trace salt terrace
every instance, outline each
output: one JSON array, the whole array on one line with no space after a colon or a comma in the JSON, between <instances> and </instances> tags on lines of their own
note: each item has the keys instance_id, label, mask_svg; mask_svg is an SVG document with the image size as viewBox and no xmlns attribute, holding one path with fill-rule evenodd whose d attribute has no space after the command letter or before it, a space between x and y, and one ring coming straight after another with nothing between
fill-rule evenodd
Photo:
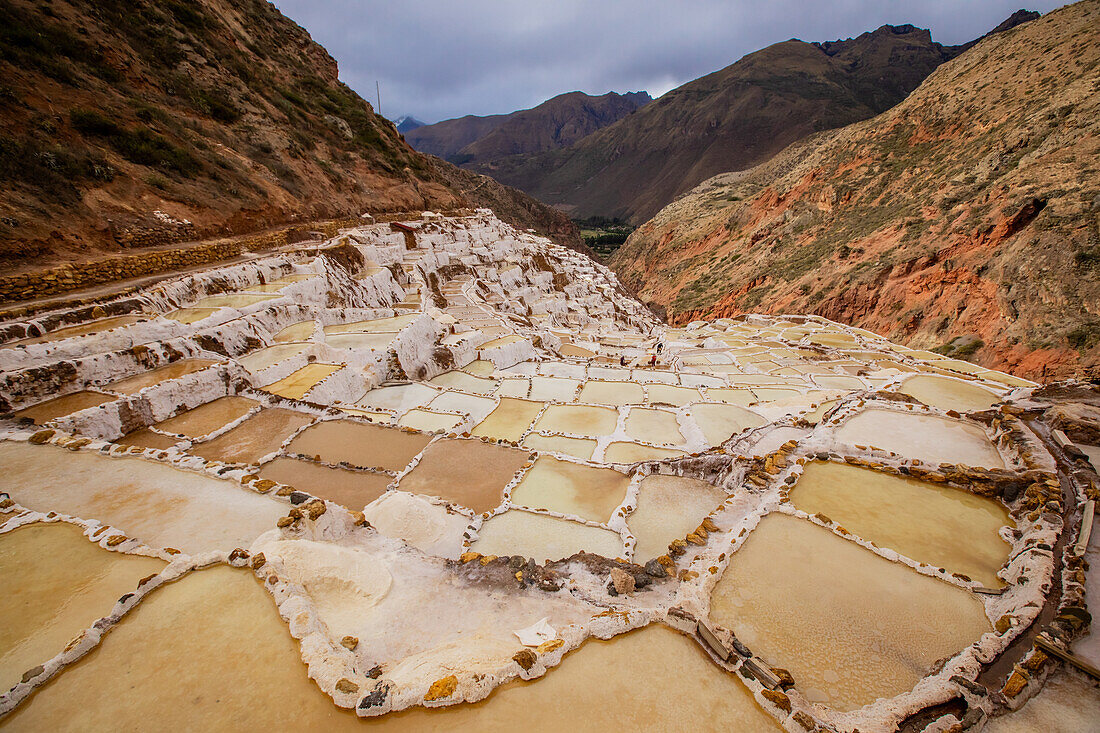
<instances>
[{"instance_id":1,"label":"salt terrace","mask_svg":"<svg viewBox=\"0 0 1100 733\"><path fill-rule=\"evenodd\" d=\"M290 713L305 727L373 724L415 730L590 727L594 709L625 727L893 731L1010 724L1058 664L1054 647L1100 666L1100 650L1085 607L1100 583L1082 514L1096 495L1096 419L1096 396L1051 389L816 317L747 317L668 327L625 291L609 271L585 256L509 227L484 210L467 217L424 216L399 227L371 224L228 266L163 280L140 291L0 324L0 510L0 575L4 629L0 634L0 728L140 726L149 716L190 729L269 725ZM1095 690L1061 669L1034 706L1058 695L1100 701ZM656 704L650 685L677 705Z\"/></svg>"}]
</instances>

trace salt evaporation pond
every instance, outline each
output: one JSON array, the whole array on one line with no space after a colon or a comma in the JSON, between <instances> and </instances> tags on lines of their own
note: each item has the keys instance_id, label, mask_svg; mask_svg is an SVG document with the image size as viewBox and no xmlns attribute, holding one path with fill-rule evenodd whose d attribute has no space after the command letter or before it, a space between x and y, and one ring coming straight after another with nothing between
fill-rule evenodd
<instances>
[{"instance_id":1,"label":"salt evaporation pond","mask_svg":"<svg viewBox=\"0 0 1100 733\"><path fill-rule=\"evenodd\" d=\"M607 522L610 518L612 511L622 503L630 477L611 469L590 467L546 456L538 458L517 486L512 490L512 502L517 505L554 511L577 516L596 522Z\"/></svg>"},{"instance_id":2,"label":"salt evaporation pond","mask_svg":"<svg viewBox=\"0 0 1100 733\"><path fill-rule=\"evenodd\" d=\"M577 435L588 436L611 435L615 430L618 414L613 408L579 405L549 405L533 428L539 431L568 433Z\"/></svg>"},{"instance_id":3,"label":"salt evaporation pond","mask_svg":"<svg viewBox=\"0 0 1100 733\"><path fill-rule=\"evenodd\" d=\"M906 379L898 389L927 405L943 409L964 412L987 409L1000 400L999 396L975 384L952 378L933 375L916 375Z\"/></svg>"},{"instance_id":4,"label":"salt evaporation pond","mask_svg":"<svg viewBox=\"0 0 1100 733\"><path fill-rule=\"evenodd\" d=\"M136 589L138 581L161 570L166 565L162 560L105 550L84 537L80 527L60 522L40 523L24 526L0 535L0 584L5 589L0 598L0 668L0 690L7 690L20 681L22 674L60 653L69 642L103 616L108 615L120 596Z\"/></svg>"},{"instance_id":5,"label":"salt evaporation pond","mask_svg":"<svg viewBox=\"0 0 1100 733\"><path fill-rule=\"evenodd\" d=\"M981 428L971 423L930 415L879 409L868 409L845 421L836 432L837 439L847 444L871 446L897 453L909 459L918 459L932 463L955 463L988 468L1003 468L1005 464L1000 455Z\"/></svg>"},{"instance_id":6,"label":"salt evaporation pond","mask_svg":"<svg viewBox=\"0 0 1100 733\"><path fill-rule=\"evenodd\" d=\"M675 414L667 411L641 408L635 408L630 411L625 424L627 434L632 438L652 443L675 445L684 443L684 438L680 431L679 424Z\"/></svg>"},{"instance_id":7,"label":"salt evaporation pond","mask_svg":"<svg viewBox=\"0 0 1100 733\"><path fill-rule=\"evenodd\" d=\"M604 462L626 464L652 460L658 460L679 457L685 455L684 451L673 449L643 445L624 441L617 441L609 444L604 451Z\"/></svg>"},{"instance_id":8,"label":"salt evaporation pond","mask_svg":"<svg viewBox=\"0 0 1100 733\"><path fill-rule=\"evenodd\" d=\"M719 445L734 435L747 429L760 426L767 422L764 418L757 414L741 407L733 405L701 403L694 405L691 409L691 414L702 431L709 445Z\"/></svg>"},{"instance_id":9,"label":"salt evaporation pond","mask_svg":"<svg viewBox=\"0 0 1100 733\"><path fill-rule=\"evenodd\" d=\"M315 321L311 320L305 320L285 327L275 334L273 340L277 343L308 340L313 334L317 325Z\"/></svg>"},{"instance_id":10,"label":"salt evaporation pond","mask_svg":"<svg viewBox=\"0 0 1100 733\"><path fill-rule=\"evenodd\" d=\"M300 344L291 343L287 344L279 344L258 350L244 356L238 357L237 361L248 371L254 373L270 367L280 362L303 353L308 348L308 344Z\"/></svg>"},{"instance_id":11,"label":"salt evaporation pond","mask_svg":"<svg viewBox=\"0 0 1100 733\"><path fill-rule=\"evenodd\" d=\"M597 444L597 440L561 436L545 435L533 433L525 437L522 443L523 447L539 451L555 452L573 456L585 460L591 459Z\"/></svg>"},{"instance_id":12,"label":"salt evaporation pond","mask_svg":"<svg viewBox=\"0 0 1100 733\"><path fill-rule=\"evenodd\" d=\"M312 422L312 416L280 408L264 409L233 428L210 440L193 446L189 452L207 459L231 463L255 464L265 457L279 450L285 440L298 430Z\"/></svg>"},{"instance_id":13,"label":"salt evaporation pond","mask_svg":"<svg viewBox=\"0 0 1100 733\"><path fill-rule=\"evenodd\" d=\"M1007 558L1010 547L997 533L1002 526L1015 526L1005 508L996 501L945 486L837 463L811 462L790 493L792 505L809 514L824 514L858 536L882 547L890 548L912 559L966 575L988 587L999 587L1004 584L995 575Z\"/></svg>"},{"instance_id":14,"label":"salt evaporation pond","mask_svg":"<svg viewBox=\"0 0 1100 733\"><path fill-rule=\"evenodd\" d=\"M40 425L48 421L85 409L116 400L117 396L104 394L96 391L85 390L54 398L20 410L15 413L16 418L27 418Z\"/></svg>"},{"instance_id":15,"label":"salt evaporation pond","mask_svg":"<svg viewBox=\"0 0 1100 733\"><path fill-rule=\"evenodd\" d=\"M397 471L402 469L431 441L431 436L347 420L333 420L317 423L296 436L287 447L287 452L317 457L322 461L332 464L346 463L353 466L378 468Z\"/></svg>"},{"instance_id":16,"label":"salt evaporation pond","mask_svg":"<svg viewBox=\"0 0 1100 733\"><path fill-rule=\"evenodd\" d=\"M577 397L577 401L606 405L613 405L617 406L640 403L644 400L641 386L630 382L611 382L592 380L585 383Z\"/></svg>"},{"instance_id":17,"label":"salt evaporation pond","mask_svg":"<svg viewBox=\"0 0 1100 733\"><path fill-rule=\"evenodd\" d=\"M134 394L147 387L169 380L178 378L206 368L216 363L215 361L203 359L184 359L152 370L110 383L103 388L121 394Z\"/></svg>"},{"instance_id":18,"label":"salt evaporation pond","mask_svg":"<svg viewBox=\"0 0 1100 733\"><path fill-rule=\"evenodd\" d=\"M323 499L334 501L352 510L358 510L384 493L393 477L388 474L326 466L309 461L280 456L262 466L258 475L262 478L276 481Z\"/></svg>"},{"instance_id":19,"label":"salt evaporation pond","mask_svg":"<svg viewBox=\"0 0 1100 733\"><path fill-rule=\"evenodd\" d=\"M18 340L6 343L1 348L6 348L19 345L26 345L51 342L78 336L100 333L133 324L146 319L147 315L131 314L91 321L87 323L59 328L42 335Z\"/></svg>"},{"instance_id":20,"label":"salt evaporation pond","mask_svg":"<svg viewBox=\"0 0 1100 733\"><path fill-rule=\"evenodd\" d=\"M537 562L566 558L582 550L607 557L620 557L624 555L623 543L618 533L612 531L546 515L518 510L512 510L486 520L479 531L477 540L472 544L471 549L486 555L520 555L535 558Z\"/></svg>"},{"instance_id":21,"label":"salt evaporation pond","mask_svg":"<svg viewBox=\"0 0 1100 733\"><path fill-rule=\"evenodd\" d=\"M158 423L156 427L164 431L194 438L205 436L243 417L260 404L254 400L238 396L226 396L204 404Z\"/></svg>"},{"instance_id":22,"label":"salt evaporation pond","mask_svg":"<svg viewBox=\"0 0 1100 733\"><path fill-rule=\"evenodd\" d=\"M36 446L23 443L0 442L0 460L10 496L23 506L45 512L52 511L109 524L155 548L172 547L190 553L247 547L255 537L271 527L285 512L284 504L241 487L239 483L181 470L153 461L136 458L115 458L84 452L75 452L52 446Z\"/></svg>"},{"instance_id":23,"label":"salt evaporation pond","mask_svg":"<svg viewBox=\"0 0 1100 733\"><path fill-rule=\"evenodd\" d=\"M502 503L504 488L531 459L529 452L473 440L441 439L431 444L423 453L417 466L402 478L399 488L408 492L437 496L469 508L479 513L493 509Z\"/></svg>"},{"instance_id":24,"label":"salt evaporation pond","mask_svg":"<svg viewBox=\"0 0 1100 733\"><path fill-rule=\"evenodd\" d=\"M493 438L517 442L525 433L534 419L544 407L544 403L534 402L514 398L502 397L497 407L481 422L472 431L473 435Z\"/></svg>"},{"instance_id":25,"label":"salt evaporation pond","mask_svg":"<svg viewBox=\"0 0 1100 733\"><path fill-rule=\"evenodd\" d=\"M290 399L302 399L314 387L319 383L341 369L339 365L320 363L311 363L293 372L287 376L262 388L266 392Z\"/></svg>"},{"instance_id":26,"label":"salt evaporation pond","mask_svg":"<svg viewBox=\"0 0 1100 733\"><path fill-rule=\"evenodd\" d=\"M640 563L667 553L669 543L696 530L704 518L724 502L726 495L723 490L703 481L675 476L651 475L643 479L639 488L637 508L628 516L627 523L636 540L634 561Z\"/></svg>"},{"instance_id":27,"label":"salt evaporation pond","mask_svg":"<svg viewBox=\"0 0 1100 733\"><path fill-rule=\"evenodd\" d=\"M465 422L465 418L459 415L435 412L429 410L413 409L405 413L396 423L400 426L426 432L435 432L451 430Z\"/></svg>"},{"instance_id":28,"label":"salt evaporation pond","mask_svg":"<svg viewBox=\"0 0 1100 733\"><path fill-rule=\"evenodd\" d=\"M765 518L732 557L711 598L711 620L733 631L755 654L791 672L798 688L807 698L840 710L850 710L911 689L938 659L952 656L992 629L981 604L973 595L948 583L916 573L913 569L878 557L869 550L802 519L773 513Z\"/></svg>"}]
</instances>

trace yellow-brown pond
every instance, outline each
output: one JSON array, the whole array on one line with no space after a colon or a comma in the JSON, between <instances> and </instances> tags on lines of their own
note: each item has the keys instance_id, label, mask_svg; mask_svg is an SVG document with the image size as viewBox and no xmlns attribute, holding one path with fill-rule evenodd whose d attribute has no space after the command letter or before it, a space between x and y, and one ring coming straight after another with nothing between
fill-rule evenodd
<instances>
[{"instance_id":1,"label":"yellow-brown pond","mask_svg":"<svg viewBox=\"0 0 1100 733\"><path fill-rule=\"evenodd\" d=\"M486 520L479 531L479 539L471 545L473 550L488 555L504 555L519 554L534 558L539 562L566 558L580 551L598 554L609 558L622 557L625 553L622 541L618 533L612 531L546 515L516 510L512 510Z\"/></svg>"},{"instance_id":2,"label":"yellow-brown pond","mask_svg":"<svg viewBox=\"0 0 1100 733\"><path fill-rule=\"evenodd\" d=\"M675 539L684 537L695 530L706 516L725 501L726 494L723 490L704 481L674 476L651 475L642 480L639 489L637 509L626 518L628 525L636 540L634 555L635 561L643 564L648 560L666 553L670 542Z\"/></svg>"},{"instance_id":3,"label":"yellow-brown pond","mask_svg":"<svg viewBox=\"0 0 1100 733\"><path fill-rule=\"evenodd\" d=\"M479 513L495 508L502 502L504 487L530 459L530 454L526 451L474 440L441 439L430 445L424 452L418 465L401 480L399 488L408 492L440 497L469 508Z\"/></svg>"},{"instance_id":4,"label":"yellow-brown pond","mask_svg":"<svg viewBox=\"0 0 1100 733\"><path fill-rule=\"evenodd\" d=\"M627 464L636 462L680 457L686 455L684 451L680 450L649 446L626 441L617 441L609 444L605 450L603 460L608 463L618 463Z\"/></svg>"},{"instance_id":5,"label":"yellow-brown pond","mask_svg":"<svg viewBox=\"0 0 1100 733\"><path fill-rule=\"evenodd\" d=\"M291 486L320 498L336 502L350 509L359 510L383 494L392 479L388 474L376 473L324 466L308 461L285 457L278 457L261 467L259 474L261 478L273 480Z\"/></svg>"},{"instance_id":6,"label":"yellow-brown pond","mask_svg":"<svg viewBox=\"0 0 1100 733\"><path fill-rule=\"evenodd\" d=\"M535 508L541 508L581 517L592 521L606 523L610 519L612 511L622 503L629 481L627 476L611 469L593 467L567 462L548 456L540 456L512 493L512 504Z\"/></svg>"},{"instance_id":7,"label":"yellow-brown pond","mask_svg":"<svg viewBox=\"0 0 1100 733\"><path fill-rule=\"evenodd\" d=\"M316 328L316 322L312 320L306 320L288 326L279 331L274 337L273 340L278 343L282 343L307 340L312 336Z\"/></svg>"},{"instance_id":8,"label":"yellow-brown pond","mask_svg":"<svg viewBox=\"0 0 1100 733\"><path fill-rule=\"evenodd\" d=\"M139 580L162 569L166 563L158 559L106 551L85 538L78 526L58 522L30 524L0 536L0 584L5 590L0 595L0 661L0 689L7 690L19 681L23 673L59 654L70 641L100 618L109 614L119 597L135 589Z\"/></svg>"},{"instance_id":9,"label":"yellow-brown pond","mask_svg":"<svg viewBox=\"0 0 1100 733\"><path fill-rule=\"evenodd\" d=\"M548 436L532 433L523 440L522 445L533 450L541 451L556 452L576 457L585 460L591 459L598 441L590 439L559 436Z\"/></svg>"},{"instance_id":10,"label":"yellow-brown pond","mask_svg":"<svg viewBox=\"0 0 1100 733\"><path fill-rule=\"evenodd\" d=\"M0 724L9 730L146 730L153 719L159 728L180 730L285 729L291 720L298 730L429 732L469 731L508 732L520 727L533 731L590 730L610 719L630 729L717 729L745 731L780 730L735 678L714 666L692 641L665 627L653 626L608 641L590 640L538 681L508 683L479 703L432 709L420 708L361 721L352 712L339 709L310 680L295 643L266 593L248 572L222 566L199 571L154 592L90 654L41 689ZM666 676L670 697L658 700L637 694L638 679ZM532 717L531 711L551 709L568 701L568 713ZM155 643L160 639L173 639L171 644Z\"/></svg>"},{"instance_id":11,"label":"yellow-brown pond","mask_svg":"<svg viewBox=\"0 0 1100 733\"><path fill-rule=\"evenodd\" d=\"M319 363L311 363L297 370L286 377L261 388L267 392L290 399L302 399L313 387L343 367L338 365Z\"/></svg>"},{"instance_id":12,"label":"yellow-brown pond","mask_svg":"<svg viewBox=\"0 0 1100 733\"><path fill-rule=\"evenodd\" d=\"M396 423L402 427L406 427L426 432L445 431L453 430L466 419L454 414L442 413L419 409L408 410Z\"/></svg>"},{"instance_id":13,"label":"yellow-brown pond","mask_svg":"<svg viewBox=\"0 0 1100 733\"><path fill-rule=\"evenodd\" d=\"M184 324L189 325L204 319L214 314L219 309L213 308L181 308L165 314L164 318L177 321Z\"/></svg>"},{"instance_id":14,"label":"yellow-brown pond","mask_svg":"<svg viewBox=\"0 0 1100 733\"><path fill-rule=\"evenodd\" d=\"M489 416L475 427L471 434L478 436L490 437L515 442L520 440L538 413L542 410L544 403L511 398L502 397L498 405Z\"/></svg>"},{"instance_id":15,"label":"yellow-brown pond","mask_svg":"<svg viewBox=\"0 0 1100 733\"><path fill-rule=\"evenodd\" d=\"M627 418L625 426L627 434L633 439L659 444L677 445L685 442L680 430L676 415L669 411L641 408L632 408Z\"/></svg>"},{"instance_id":16,"label":"yellow-brown pond","mask_svg":"<svg viewBox=\"0 0 1100 733\"><path fill-rule=\"evenodd\" d=\"M763 417L749 410L735 405L707 403L695 404L691 409L692 416L703 432L707 442L711 445L719 445L733 435L747 429L760 426L767 422Z\"/></svg>"},{"instance_id":17,"label":"yellow-brown pond","mask_svg":"<svg viewBox=\"0 0 1100 733\"><path fill-rule=\"evenodd\" d=\"M298 355L305 351L309 345L304 343L288 343L286 344L278 344L261 349L237 358L238 362L247 370L252 373L258 372L284 360Z\"/></svg>"},{"instance_id":18,"label":"yellow-brown pond","mask_svg":"<svg viewBox=\"0 0 1100 733\"><path fill-rule=\"evenodd\" d=\"M115 396L92 391L81 391L52 399L20 410L15 413L17 418L29 418L39 425L56 418L65 416L84 409L116 400Z\"/></svg>"},{"instance_id":19,"label":"yellow-brown pond","mask_svg":"<svg viewBox=\"0 0 1100 733\"><path fill-rule=\"evenodd\" d=\"M59 328L43 335L6 343L2 347L8 347L16 345L26 345L60 340L77 336L95 333L99 333L113 329L126 326L148 318L139 314L132 314L107 318L76 325Z\"/></svg>"},{"instance_id":20,"label":"yellow-brown pond","mask_svg":"<svg viewBox=\"0 0 1100 733\"><path fill-rule=\"evenodd\" d=\"M584 384L578 396L578 401L604 405L614 405L618 406L643 402L643 393L640 385L630 382L612 382L596 380L590 380Z\"/></svg>"},{"instance_id":21,"label":"yellow-brown pond","mask_svg":"<svg viewBox=\"0 0 1100 733\"><path fill-rule=\"evenodd\" d=\"M204 404L158 423L156 427L165 431L195 438L204 436L242 417L259 404L253 400L238 396L226 396Z\"/></svg>"},{"instance_id":22,"label":"yellow-brown pond","mask_svg":"<svg viewBox=\"0 0 1100 733\"><path fill-rule=\"evenodd\" d=\"M1000 400L999 396L977 385L957 379L933 375L916 375L905 380L898 390L918 399L925 404L943 409L964 412L975 410L985 410Z\"/></svg>"},{"instance_id":23,"label":"yellow-brown pond","mask_svg":"<svg viewBox=\"0 0 1100 733\"><path fill-rule=\"evenodd\" d=\"M540 431L568 433L585 436L609 435L614 432L618 416L617 411L611 408L580 405L550 405L533 428Z\"/></svg>"},{"instance_id":24,"label":"yellow-brown pond","mask_svg":"<svg viewBox=\"0 0 1100 733\"><path fill-rule=\"evenodd\" d=\"M167 365L108 384L104 388L122 394L134 394L142 389L164 381L181 377L198 371L216 363L215 361L202 359L184 359Z\"/></svg>"},{"instance_id":25,"label":"yellow-brown pond","mask_svg":"<svg viewBox=\"0 0 1100 733\"><path fill-rule=\"evenodd\" d=\"M210 441L193 446L189 452L207 459L231 463L253 464L279 449L284 442L291 434L313 421L311 416L290 410L275 408L262 410L237 426Z\"/></svg>"},{"instance_id":26,"label":"yellow-brown pond","mask_svg":"<svg viewBox=\"0 0 1100 733\"><path fill-rule=\"evenodd\" d=\"M122 445L163 450L175 445L181 439L161 434L147 428L142 428L115 439L113 442Z\"/></svg>"},{"instance_id":27,"label":"yellow-brown pond","mask_svg":"<svg viewBox=\"0 0 1100 733\"><path fill-rule=\"evenodd\" d=\"M117 458L84 451L73 452L54 446L36 446L24 443L0 442L0 460L12 498L25 507L44 512L52 511L109 524L155 548L173 547L189 553L248 547L257 535L270 528L286 511L284 503L242 488L239 483L179 469L157 462L134 458Z\"/></svg>"},{"instance_id":28,"label":"yellow-brown pond","mask_svg":"<svg viewBox=\"0 0 1100 733\"><path fill-rule=\"evenodd\" d=\"M846 711L912 689L936 660L954 655L991 629L981 604L971 593L883 558L808 521L774 513L763 520L733 557L711 596L711 620L733 631L754 653L770 663L790 670L800 691L810 699Z\"/></svg>"},{"instance_id":29,"label":"yellow-brown pond","mask_svg":"<svg viewBox=\"0 0 1100 733\"><path fill-rule=\"evenodd\" d=\"M997 535L999 528L1013 523L1006 509L993 500L944 486L837 463L812 462L806 465L804 473L790 493L792 505L810 514L823 513L859 537L896 551L912 559L966 575L988 587L1002 586L996 576L1011 547Z\"/></svg>"},{"instance_id":30,"label":"yellow-brown pond","mask_svg":"<svg viewBox=\"0 0 1100 733\"><path fill-rule=\"evenodd\" d=\"M895 452L907 458L918 459L936 464L943 462L990 468L1004 468L1003 460L982 429L973 423L930 415L875 409L868 409L854 416L839 427L836 434L838 440L854 445L868 445Z\"/></svg>"},{"instance_id":31,"label":"yellow-brown pond","mask_svg":"<svg viewBox=\"0 0 1100 733\"><path fill-rule=\"evenodd\" d=\"M424 449L431 440L431 436L347 420L323 421L302 432L287 447L287 452L319 457L323 462L334 464L345 462L350 465L395 470L402 470L415 455Z\"/></svg>"}]
</instances>

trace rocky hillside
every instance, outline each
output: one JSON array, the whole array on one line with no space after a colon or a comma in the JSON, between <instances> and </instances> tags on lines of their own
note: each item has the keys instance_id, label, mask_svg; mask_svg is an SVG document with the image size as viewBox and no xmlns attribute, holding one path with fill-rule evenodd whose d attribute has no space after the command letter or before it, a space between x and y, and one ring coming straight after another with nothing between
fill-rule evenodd
<instances>
[{"instance_id":1,"label":"rocky hillside","mask_svg":"<svg viewBox=\"0 0 1100 733\"><path fill-rule=\"evenodd\" d=\"M1096 370L1100 357L1100 33L1100 0L1086 0L985 40L937 70L902 103L875 118L803 140L754 170L715 176L641 226L610 263L644 299L665 308L674 322L753 311L780 313L811 312L864 327L911 346L934 348L1036 378Z\"/></svg>"},{"instance_id":2,"label":"rocky hillside","mask_svg":"<svg viewBox=\"0 0 1100 733\"><path fill-rule=\"evenodd\" d=\"M827 43L782 42L750 54L728 67L674 89L640 111L589 136L570 148L537 156L516 156L476 169L568 211L575 219L593 216L620 217L641 224L667 203L714 174L747 168L768 159L789 144L812 133L868 118L898 103L936 67L960 53L966 46L947 47L933 41L928 31L905 25L885 26L852 39ZM1021 22L1033 16L1025 12L1014 16L1005 25Z\"/></svg>"},{"instance_id":3,"label":"rocky hillside","mask_svg":"<svg viewBox=\"0 0 1100 733\"><path fill-rule=\"evenodd\" d=\"M421 127L405 135L408 142L418 150L442 157L458 165L483 172L491 170L493 161L506 156L537 153L569 146L591 133L620 119L653 100L645 91L624 94L610 93L595 97L578 91L559 95L533 108L503 115L481 116L467 116Z\"/></svg>"},{"instance_id":4,"label":"rocky hillside","mask_svg":"<svg viewBox=\"0 0 1100 733\"><path fill-rule=\"evenodd\" d=\"M337 62L302 29L264 0L48 0L0 0L0 252L7 270L58 259L79 259L98 251L257 230L280 223L385 211L484 205L477 190L460 194L438 163L408 147L395 128L338 79ZM512 223L535 228L539 218L565 232L569 221L515 192L538 217Z\"/></svg>"}]
</instances>

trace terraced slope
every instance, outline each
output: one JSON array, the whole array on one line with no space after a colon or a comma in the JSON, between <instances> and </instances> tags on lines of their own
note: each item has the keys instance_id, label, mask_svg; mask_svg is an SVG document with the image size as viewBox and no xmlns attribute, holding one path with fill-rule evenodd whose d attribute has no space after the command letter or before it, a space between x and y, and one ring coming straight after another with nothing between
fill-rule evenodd
<instances>
[{"instance_id":1,"label":"terraced slope","mask_svg":"<svg viewBox=\"0 0 1100 733\"><path fill-rule=\"evenodd\" d=\"M863 326L906 344L971 354L980 363L1038 377L1091 371L1100 359L1100 137L1100 1L1086 0L987 39L940 68L903 102L878 117L799 142L755 170L716 176L661 211L634 234L612 260L621 278L646 300L666 308L673 322L759 310L775 313L810 312Z\"/></svg>"}]
</instances>

